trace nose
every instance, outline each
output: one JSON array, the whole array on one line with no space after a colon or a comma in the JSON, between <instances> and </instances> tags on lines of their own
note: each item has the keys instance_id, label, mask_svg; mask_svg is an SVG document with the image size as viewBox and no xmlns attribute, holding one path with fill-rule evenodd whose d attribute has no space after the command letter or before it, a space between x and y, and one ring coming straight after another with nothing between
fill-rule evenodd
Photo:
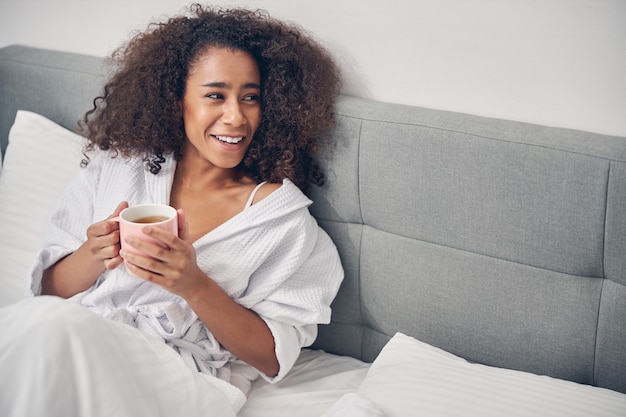
<instances>
[{"instance_id":1,"label":"nose","mask_svg":"<svg viewBox=\"0 0 626 417\"><path fill-rule=\"evenodd\" d=\"M222 118L222 121L226 124L237 127L245 124L246 120L245 116L242 110L241 103L236 98L231 100L226 100L224 103Z\"/></svg>"}]
</instances>

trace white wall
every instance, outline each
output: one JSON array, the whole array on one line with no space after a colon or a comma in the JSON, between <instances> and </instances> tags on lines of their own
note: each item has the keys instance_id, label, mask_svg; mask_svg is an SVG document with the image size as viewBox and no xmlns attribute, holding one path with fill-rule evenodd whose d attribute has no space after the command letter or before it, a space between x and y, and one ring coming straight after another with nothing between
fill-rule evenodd
<instances>
[{"instance_id":1,"label":"white wall","mask_svg":"<svg viewBox=\"0 0 626 417\"><path fill-rule=\"evenodd\" d=\"M344 70L346 80L345 93L391 102L410 104L617 135L626 136L626 0L288 0L244 0L240 1L216 0L214 4L247 6L266 9L275 16L298 23L312 32L335 53ZM103 56L109 53L134 31L143 29L150 20L177 13L189 2L184 0L0 0L0 47L16 43Z\"/></svg>"}]
</instances>

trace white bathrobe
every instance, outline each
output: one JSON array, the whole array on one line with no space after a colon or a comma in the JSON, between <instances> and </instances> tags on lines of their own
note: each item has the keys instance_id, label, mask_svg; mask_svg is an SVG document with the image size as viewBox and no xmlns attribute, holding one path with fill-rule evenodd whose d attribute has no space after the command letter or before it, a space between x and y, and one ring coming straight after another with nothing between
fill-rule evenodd
<instances>
[{"instance_id":1,"label":"white bathrobe","mask_svg":"<svg viewBox=\"0 0 626 417\"><path fill-rule=\"evenodd\" d=\"M282 379L298 357L301 347L311 345L317 334L317 323L329 323L331 303L343 278L343 272L335 245L307 211L311 202L290 180L285 180L280 188L256 204L248 206L241 212L194 243L199 267L237 302L254 311L265 320L273 334L281 372L274 378L262 377L272 382ZM128 201L130 205L142 203L168 203L176 164L173 157L168 157L160 173L155 175L145 170L140 159L111 158L100 152L68 187L53 210L42 248L31 271L30 292L40 295L42 271L82 245L88 226L109 216L121 201ZM222 347L183 300L154 284L132 277L121 264L116 270L105 272L91 288L73 297L74 301L103 316L135 327L145 334L159 338L179 352L187 364L203 373L230 382L230 365L236 358Z\"/></svg>"}]
</instances>

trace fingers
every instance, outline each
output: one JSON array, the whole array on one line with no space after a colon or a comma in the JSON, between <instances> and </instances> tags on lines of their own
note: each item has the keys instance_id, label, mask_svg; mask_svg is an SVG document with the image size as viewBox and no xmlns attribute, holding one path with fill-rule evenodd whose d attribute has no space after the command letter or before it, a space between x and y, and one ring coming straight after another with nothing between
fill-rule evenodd
<instances>
[{"instance_id":1,"label":"fingers","mask_svg":"<svg viewBox=\"0 0 626 417\"><path fill-rule=\"evenodd\" d=\"M116 260L115 258L119 258L120 245L119 240L119 232L117 230L110 234L93 239L90 245L92 255L95 260L104 262L107 269L112 269L120 263L120 260Z\"/></svg>"},{"instance_id":2,"label":"fingers","mask_svg":"<svg viewBox=\"0 0 626 417\"><path fill-rule=\"evenodd\" d=\"M98 261L103 261L104 265L106 269L112 269L118 266L123 261L119 255L120 245L119 223L115 218L120 214L122 210L128 207L128 203L124 201L120 202L111 215L104 220L93 224L87 228L87 242L94 259Z\"/></svg>"},{"instance_id":3,"label":"fingers","mask_svg":"<svg viewBox=\"0 0 626 417\"><path fill-rule=\"evenodd\" d=\"M141 253L139 254L126 250L121 252L122 257L129 263L145 271L151 272L157 275L171 277L175 278L185 274L181 271L184 271L191 267L195 266L195 251L191 245L171 233L156 227L152 227L148 226L143 229L143 233L162 244L155 243L135 236L128 236L124 242ZM144 274L139 274L144 278L149 276Z\"/></svg>"},{"instance_id":4,"label":"fingers","mask_svg":"<svg viewBox=\"0 0 626 417\"><path fill-rule=\"evenodd\" d=\"M176 251L185 251L183 241L171 233L160 228L147 226L142 230L144 234L155 241L151 241L132 235L126 237L125 242L142 253L150 257L163 261L171 261L176 256L171 252Z\"/></svg>"},{"instance_id":5,"label":"fingers","mask_svg":"<svg viewBox=\"0 0 626 417\"><path fill-rule=\"evenodd\" d=\"M121 253L125 261L126 268L134 275L147 281L153 282L165 288L173 286L181 277L180 270L176 268L170 263L164 260L135 253L122 249Z\"/></svg>"},{"instance_id":6,"label":"fingers","mask_svg":"<svg viewBox=\"0 0 626 417\"><path fill-rule=\"evenodd\" d=\"M103 222L95 223L88 228L87 233L87 237L89 245L92 249L92 252L106 252L107 248L110 248L108 253L103 253L100 257L111 257L116 256L119 249L119 245L120 237L118 224L115 222L105 221Z\"/></svg>"},{"instance_id":7,"label":"fingers","mask_svg":"<svg viewBox=\"0 0 626 417\"><path fill-rule=\"evenodd\" d=\"M177 211L178 217L178 235L182 240L187 241L191 238L189 236L188 225L184 211L182 209L178 209Z\"/></svg>"},{"instance_id":8,"label":"fingers","mask_svg":"<svg viewBox=\"0 0 626 417\"><path fill-rule=\"evenodd\" d=\"M185 246L184 244L184 240L170 232L165 230L158 227L147 226L142 229L142 231L145 235L160 242L165 246L170 249L179 249ZM130 239L137 241L137 244L141 244L146 241L143 241L133 236L129 236Z\"/></svg>"},{"instance_id":9,"label":"fingers","mask_svg":"<svg viewBox=\"0 0 626 417\"><path fill-rule=\"evenodd\" d=\"M107 219L107 220L119 216L120 212L129 206L128 202L124 201L123 201L121 202L120 202L114 211Z\"/></svg>"},{"instance_id":10,"label":"fingers","mask_svg":"<svg viewBox=\"0 0 626 417\"><path fill-rule=\"evenodd\" d=\"M161 277L170 274L169 264L159 259L128 251L122 250L123 257L126 262L126 267L130 269L134 273L147 280L152 281L160 282Z\"/></svg>"},{"instance_id":11,"label":"fingers","mask_svg":"<svg viewBox=\"0 0 626 417\"><path fill-rule=\"evenodd\" d=\"M112 214L103 221L99 222L93 224L88 228L87 233L88 238L95 238L102 237L108 235L112 233L119 228L119 223L114 218L118 217L122 210L128 207L128 203L125 201L121 201L118 205ZM119 241L119 236L117 236L117 240Z\"/></svg>"},{"instance_id":12,"label":"fingers","mask_svg":"<svg viewBox=\"0 0 626 417\"><path fill-rule=\"evenodd\" d=\"M121 252L125 261L125 266L129 272L137 277L158 285L170 292L185 298L190 296L195 293L199 285L204 285L207 277L197 266L195 260L195 253L192 248L192 255L175 251L168 251L170 255L167 260L159 259L140 254L134 253L126 250ZM158 250L165 250L163 247Z\"/></svg>"},{"instance_id":13,"label":"fingers","mask_svg":"<svg viewBox=\"0 0 626 417\"><path fill-rule=\"evenodd\" d=\"M107 259L104 260L104 265L107 270L112 270L114 269L118 266L123 263L123 259L120 255L115 256L115 257Z\"/></svg>"}]
</instances>

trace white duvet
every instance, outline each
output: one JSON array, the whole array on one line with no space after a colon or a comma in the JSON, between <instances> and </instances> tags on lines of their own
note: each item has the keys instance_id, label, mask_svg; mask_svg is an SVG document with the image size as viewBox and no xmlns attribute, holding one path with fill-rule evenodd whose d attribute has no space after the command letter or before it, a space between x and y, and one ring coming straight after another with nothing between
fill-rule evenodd
<instances>
[{"instance_id":1,"label":"white duvet","mask_svg":"<svg viewBox=\"0 0 626 417\"><path fill-rule=\"evenodd\" d=\"M181 356L161 341L144 335L133 327L103 318L72 302L47 296L29 299L0 310L0 326L3 336L0 342L0 367L2 374L0 378L0 415L4 417L33 417L110 416L127 417L217 416L224 417L235 416L230 400L202 374L183 364ZM54 338L61 343L46 343Z\"/></svg>"},{"instance_id":2,"label":"white duvet","mask_svg":"<svg viewBox=\"0 0 626 417\"><path fill-rule=\"evenodd\" d=\"M106 319L72 302L55 297L45 296L24 300L17 304L0 309L0 327L6 337L0 339L0 368L0 417L62 417L81 416L90 417L183 416L187 417L206 416L235 417L230 398L226 398L220 379L208 377L183 365L181 356L160 340L146 336L133 327ZM253 383L247 402L236 416L241 417L320 417L345 395L356 392L370 365L353 358L337 356L320 351L304 349L290 373L276 385L260 378ZM63 343L45 343L54 338Z\"/></svg>"}]
</instances>

